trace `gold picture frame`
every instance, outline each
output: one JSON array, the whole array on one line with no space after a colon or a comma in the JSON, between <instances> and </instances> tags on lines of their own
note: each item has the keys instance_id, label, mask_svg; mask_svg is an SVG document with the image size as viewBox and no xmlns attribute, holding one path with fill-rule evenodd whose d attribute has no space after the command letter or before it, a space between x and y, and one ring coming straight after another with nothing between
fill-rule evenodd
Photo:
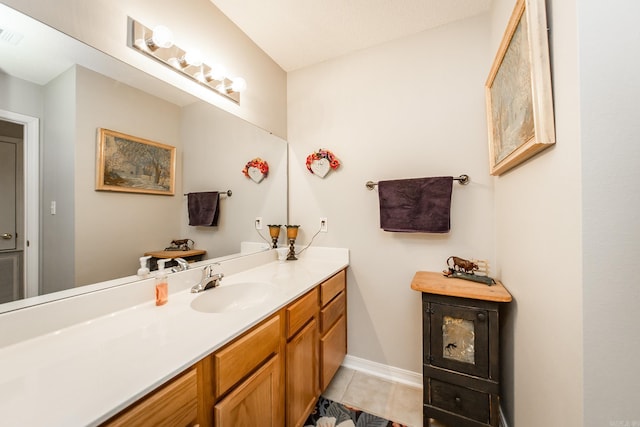
<instances>
[{"instance_id":1,"label":"gold picture frame","mask_svg":"<svg viewBox=\"0 0 640 427\"><path fill-rule=\"evenodd\" d=\"M543 0L517 0L516 4L489 74L485 87L487 110L490 168L491 175L500 175L525 161L537 153L555 144L555 130L545 4Z\"/></svg>"},{"instance_id":2,"label":"gold picture frame","mask_svg":"<svg viewBox=\"0 0 640 427\"><path fill-rule=\"evenodd\" d=\"M175 164L176 148L171 146L114 131L106 129L98 128L98 139L96 177L96 190L164 195L174 195L175 187Z\"/></svg>"}]
</instances>

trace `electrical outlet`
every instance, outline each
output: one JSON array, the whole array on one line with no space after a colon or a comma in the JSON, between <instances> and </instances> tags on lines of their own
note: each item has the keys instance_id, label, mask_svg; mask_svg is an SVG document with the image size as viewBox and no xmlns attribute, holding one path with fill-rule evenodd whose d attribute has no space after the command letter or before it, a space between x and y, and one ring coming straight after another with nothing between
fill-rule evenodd
<instances>
[{"instance_id":1,"label":"electrical outlet","mask_svg":"<svg viewBox=\"0 0 640 427\"><path fill-rule=\"evenodd\" d=\"M320 220L320 231L325 233L328 232L328 228L327 219L326 217L321 217Z\"/></svg>"},{"instance_id":2,"label":"electrical outlet","mask_svg":"<svg viewBox=\"0 0 640 427\"><path fill-rule=\"evenodd\" d=\"M256 217L255 222L255 227L257 230L261 230L263 228L262 221L262 217Z\"/></svg>"}]
</instances>

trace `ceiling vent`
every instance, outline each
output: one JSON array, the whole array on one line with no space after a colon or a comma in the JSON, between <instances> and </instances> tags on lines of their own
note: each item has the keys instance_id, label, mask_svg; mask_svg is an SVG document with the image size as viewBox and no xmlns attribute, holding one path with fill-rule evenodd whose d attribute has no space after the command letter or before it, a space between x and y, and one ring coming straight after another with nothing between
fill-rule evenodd
<instances>
[{"instance_id":1,"label":"ceiling vent","mask_svg":"<svg viewBox=\"0 0 640 427\"><path fill-rule=\"evenodd\" d=\"M0 42L9 44L15 46L17 46L24 37L22 34L6 29L0 27Z\"/></svg>"}]
</instances>

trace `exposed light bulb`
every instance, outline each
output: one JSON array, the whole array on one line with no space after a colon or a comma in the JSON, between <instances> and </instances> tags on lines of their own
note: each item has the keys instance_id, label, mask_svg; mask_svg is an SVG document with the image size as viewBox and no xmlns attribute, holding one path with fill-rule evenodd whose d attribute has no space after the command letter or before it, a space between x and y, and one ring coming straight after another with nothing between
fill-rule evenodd
<instances>
[{"instance_id":1,"label":"exposed light bulb","mask_svg":"<svg viewBox=\"0 0 640 427\"><path fill-rule=\"evenodd\" d=\"M198 50L194 49L187 51L183 58L186 63L186 65L197 66L195 67L202 65L203 62L202 55Z\"/></svg>"},{"instance_id":2,"label":"exposed light bulb","mask_svg":"<svg viewBox=\"0 0 640 427\"><path fill-rule=\"evenodd\" d=\"M225 79L227 72L224 66L220 65L221 64L217 64L213 66L212 66L211 70L208 75L211 79L218 81L222 81Z\"/></svg>"},{"instance_id":3,"label":"exposed light bulb","mask_svg":"<svg viewBox=\"0 0 640 427\"><path fill-rule=\"evenodd\" d=\"M247 86L246 80L245 79L240 77L237 77L232 80L231 89L234 92L241 92L245 90Z\"/></svg>"},{"instance_id":4,"label":"exposed light bulb","mask_svg":"<svg viewBox=\"0 0 640 427\"><path fill-rule=\"evenodd\" d=\"M162 48L170 48L173 44L173 35L170 29L162 25L158 25L153 30L152 41L155 46Z\"/></svg>"},{"instance_id":5,"label":"exposed light bulb","mask_svg":"<svg viewBox=\"0 0 640 427\"><path fill-rule=\"evenodd\" d=\"M176 69L180 70L182 68L181 66L181 62L178 58L174 57L170 57L166 62L170 65Z\"/></svg>"}]
</instances>

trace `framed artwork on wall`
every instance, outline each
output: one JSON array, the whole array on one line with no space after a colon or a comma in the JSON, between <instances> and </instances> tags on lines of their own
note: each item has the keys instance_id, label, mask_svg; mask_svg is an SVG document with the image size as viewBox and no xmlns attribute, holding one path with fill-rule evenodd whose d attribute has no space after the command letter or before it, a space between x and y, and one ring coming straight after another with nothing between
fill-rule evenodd
<instances>
[{"instance_id":1,"label":"framed artwork on wall","mask_svg":"<svg viewBox=\"0 0 640 427\"><path fill-rule=\"evenodd\" d=\"M545 4L544 0L517 0L516 4L489 74L485 87L487 112L490 165L490 174L499 176L555 143L555 130Z\"/></svg>"},{"instance_id":2,"label":"framed artwork on wall","mask_svg":"<svg viewBox=\"0 0 640 427\"><path fill-rule=\"evenodd\" d=\"M175 159L176 151L175 147L110 130L98 128L98 134L96 190L166 195L174 195L175 179Z\"/></svg>"}]
</instances>

